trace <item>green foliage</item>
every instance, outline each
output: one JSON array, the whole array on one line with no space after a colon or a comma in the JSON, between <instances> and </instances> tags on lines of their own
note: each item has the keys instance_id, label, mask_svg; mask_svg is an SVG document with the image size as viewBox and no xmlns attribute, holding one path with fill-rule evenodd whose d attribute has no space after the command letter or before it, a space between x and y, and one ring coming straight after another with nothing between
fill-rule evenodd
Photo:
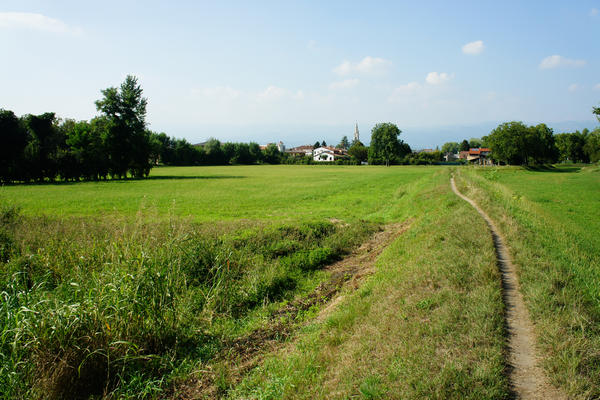
<instances>
[{"instance_id":1,"label":"green foliage","mask_svg":"<svg viewBox=\"0 0 600 400\"><path fill-rule=\"evenodd\" d=\"M349 141L347 136L343 136L340 142L336 147L336 148L345 149L349 149L350 145Z\"/></svg>"},{"instance_id":2,"label":"green foliage","mask_svg":"<svg viewBox=\"0 0 600 400\"><path fill-rule=\"evenodd\" d=\"M368 160L368 152L369 152L368 148L364 146L361 142L356 142L348 149L348 153L352 158L358 162L364 162Z\"/></svg>"},{"instance_id":3,"label":"green foliage","mask_svg":"<svg viewBox=\"0 0 600 400\"><path fill-rule=\"evenodd\" d=\"M585 145L584 146L584 153L588 156L590 161L595 163L600 161L600 128L598 128L593 131L587 136Z\"/></svg>"},{"instance_id":4,"label":"green foliage","mask_svg":"<svg viewBox=\"0 0 600 400\"><path fill-rule=\"evenodd\" d=\"M460 144L456 142L447 142L442 146L441 151L443 154L448 153L455 154L459 152Z\"/></svg>"},{"instance_id":5,"label":"green foliage","mask_svg":"<svg viewBox=\"0 0 600 400\"><path fill-rule=\"evenodd\" d=\"M228 330L231 323L241 324L253 310L291 296L318 269L352 249L374 230L375 224L363 223L342 227L329 222L311 222L260 226L242 231L215 230L209 225L192 225L177 221L165 224L138 222L82 220L45 220L38 218L17 217L13 209L5 209L1 232L13 232L12 237L0 234L0 245L10 244L9 253L23 255L0 259L0 290L4 298L0 305L0 383L0 397L30 397L42 392L46 398L84 398L101 395L106 392L124 393L143 388L155 393L167 388L170 374L176 373L176 365L187 360L209 361L223 345L223 335L236 335Z\"/></svg>"},{"instance_id":6,"label":"green foliage","mask_svg":"<svg viewBox=\"0 0 600 400\"><path fill-rule=\"evenodd\" d=\"M488 143L492 150L492 157L497 160L507 164L520 165L551 163L556 161L557 156L552 129L548 128L545 124L540 124L536 126L527 126L521 122L513 122L504 123L495 128L484 140Z\"/></svg>"},{"instance_id":7,"label":"green foliage","mask_svg":"<svg viewBox=\"0 0 600 400\"><path fill-rule=\"evenodd\" d=\"M466 139L462 141L459 148L460 151L468 151L470 149L470 145L468 141Z\"/></svg>"},{"instance_id":8,"label":"green foliage","mask_svg":"<svg viewBox=\"0 0 600 400\"><path fill-rule=\"evenodd\" d=\"M378 123L372 130L368 156L369 164L373 165L378 164L383 164L388 166L392 163L398 162L402 157L410 152L410 147L402 142L398 137L402 131L397 126L391 123Z\"/></svg>"},{"instance_id":9,"label":"green foliage","mask_svg":"<svg viewBox=\"0 0 600 400\"><path fill-rule=\"evenodd\" d=\"M563 162L570 162L575 163L582 162L584 163L589 162L589 156L584 149L589 134L586 128L582 132L577 131L573 133L561 133L555 135L555 144L558 156L558 161Z\"/></svg>"},{"instance_id":10,"label":"green foliage","mask_svg":"<svg viewBox=\"0 0 600 400\"><path fill-rule=\"evenodd\" d=\"M119 89L112 87L102 90L103 98L95 102L98 111L102 112L108 121L104 139L110 161L109 170L111 176L121 178L126 177L128 172L134 177L146 177L151 169L150 158L151 149L149 132L145 129L146 125L145 119L146 113L147 99L142 97L143 91L134 76L128 75Z\"/></svg>"}]
</instances>

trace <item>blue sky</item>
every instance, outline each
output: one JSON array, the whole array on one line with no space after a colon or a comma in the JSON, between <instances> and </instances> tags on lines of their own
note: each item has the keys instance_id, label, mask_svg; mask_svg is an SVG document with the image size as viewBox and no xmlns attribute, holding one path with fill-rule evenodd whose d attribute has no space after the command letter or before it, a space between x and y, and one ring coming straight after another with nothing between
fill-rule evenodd
<instances>
[{"instance_id":1,"label":"blue sky","mask_svg":"<svg viewBox=\"0 0 600 400\"><path fill-rule=\"evenodd\" d=\"M559 131L598 126L590 111L600 100L600 1L476 1L368 2L334 1L295 2L105 1L0 1L0 106L20 114L54 111L63 118L88 119L96 115L94 103L100 96L100 89L118 85L127 74L137 75L149 101L147 118L151 129L196 142L214 136L220 139L265 142L280 140L291 146L326 139L330 144L351 133L356 121L367 143L371 127L378 122L395 122L403 131L402 137L413 147L433 147L446 141L485 135L501 121L518 120L533 123L545 122Z\"/></svg>"}]
</instances>

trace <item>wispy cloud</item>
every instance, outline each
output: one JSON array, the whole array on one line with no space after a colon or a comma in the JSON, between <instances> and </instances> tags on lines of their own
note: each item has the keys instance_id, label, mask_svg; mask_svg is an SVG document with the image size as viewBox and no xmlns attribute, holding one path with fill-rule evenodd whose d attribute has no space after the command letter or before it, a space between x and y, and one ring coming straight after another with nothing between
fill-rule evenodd
<instances>
[{"instance_id":1,"label":"wispy cloud","mask_svg":"<svg viewBox=\"0 0 600 400\"><path fill-rule=\"evenodd\" d=\"M391 64L390 61L382 58L368 56L356 63L345 61L333 69L335 73L341 76L356 74L380 74L386 72Z\"/></svg>"},{"instance_id":2,"label":"wispy cloud","mask_svg":"<svg viewBox=\"0 0 600 400\"><path fill-rule=\"evenodd\" d=\"M347 89L352 88L358 85L359 81L359 79L347 79L342 81L332 82L329 86L330 89Z\"/></svg>"},{"instance_id":3,"label":"wispy cloud","mask_svg":"<svg viewBox=\"0 0 600 400\"><path fill-rule=\"evenodd\" d=\"M423 86L417 82L410 82L406 84L396 87L392 92L387 101L393 102L397 102L407 98L416 94Z\"/></svg>"},{"instance_id":4,"label":"wispy cloud","mask_svg":"<svg viewBox=\"0 0 600 400\"><path fill-rule=\"evenodd\" d=\"M482 53L485 48L485 46L482 40L478 40L466 44L462 46L462 51L464 54L475 55Z\"/></svg>"},{"instance_id":5,"label":"wispy cloud","mask_svg":"<svg viewBox=\"0 0 600 400\"><path fill-rule=\"evenodd\" d=\"M258 94L257 99L260 101L272 101L277 100L282 98L288 94L287 90L283 88L271 85L269 86L263 91Z\"/></svg>"},{"instance_id":6,"label":"wispy cloud","mask_svg":"<svg viewBox=\"0 0 600 400\"><path fill-rule=\"evenodd\" d=\"M589 16L595 17L599 15L600 13L600 11L596 8L592 8L589 14L591 15Z\"/></svg>"},{"instance_id":7,"label":"wispy cloud","mask_svg":"<svg viewBox=\"0 0 600 400\"><path fill-rule=\"evenodd\" d=\"M581 59L571 59L563 57L559 55L553 55L545 58L540 62L539 67L541 69L550 69L562 67L581 67L586 65L586 61Z\"/></svg>"},{"instance_id":8,"label":"wispy cloud","mask_svg":"<svg viewBox=\"0 0 600 400\"><path fill-rule=\"evenodd\" d=\"M594 86L594 90L600 91L600 83L599 83Z\"/></svg>"},{"instance_id":9,"label":"wispy cloud","mask_svg":"<svg viewBox=\"0 0 600 400\"><path fill-rule=\"evenodd\" d=\"M574 83L568 86L568 90L569 92L573 92L577 91L580 87L578 84Z\"/></svg>"},{"instance_id":10,"label":"wispy cloud","mask_svg":"<svg viewBox=\"0 0 600 400\"><path fill-rule=\"evenodd\" d=\"M56 33L68 33L77 34L81 33L81 29L69 26L67 24L60 20L37 13L15 12L0 12L0 28L9 29L22 29L33 30Z\"/></svg>"},{"instance_id":11,"label":"wispy cloud","mask_svg":"<svg viewBox=\"0 0 600 400\"><path fill-rule=\"evenodd\" d=\"M431 85L438 85L446 82L452 78L452 75L449 74L444 72L440 73L436 72L431 72L429 73L428 73L425 79L426 82Z\"/></svg>"}]
</instances>

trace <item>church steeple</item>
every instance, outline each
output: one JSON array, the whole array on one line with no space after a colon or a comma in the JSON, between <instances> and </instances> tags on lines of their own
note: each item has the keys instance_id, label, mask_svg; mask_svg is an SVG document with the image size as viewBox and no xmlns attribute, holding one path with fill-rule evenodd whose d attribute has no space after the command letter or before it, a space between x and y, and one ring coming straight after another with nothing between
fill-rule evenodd
<instances>
[{"instance_id":1,"label":"church steeple","mask_svg":"<svg viewBox=\"0 0 600 400\"><path fill-rule=\"evenodd\" d=\"M355 124L354 137L354 141L357 142L359 142L359 132L358 125L356 122Z\"/></svg>"}]
</instances>

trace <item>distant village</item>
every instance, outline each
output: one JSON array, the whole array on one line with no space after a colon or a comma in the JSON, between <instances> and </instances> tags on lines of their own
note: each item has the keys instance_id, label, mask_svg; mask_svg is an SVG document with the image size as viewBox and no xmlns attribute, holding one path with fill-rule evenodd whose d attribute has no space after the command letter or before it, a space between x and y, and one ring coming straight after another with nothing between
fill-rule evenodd
<instances>
[{"instance_id":1,"label":"distant village","mask_svg":"<svg viewBox=\"0 0 600 400\"><path fill-rule=\"evenodd\" d=\"M293 157L311 157L314 162L334 162L340 160L349 160L351 157L348 153L349 146L329 146L325 144L321 145L303 145L294 147L287 149L283 142L281 141L275 144L279 152L286 154ZM440 162L453 163L468 163L482 165L492 165L493 163L490 157L491 148L478 147L463 151L451 152L443 152ZM432 149L418 149L411 152L416 155L420 154L440 157L440 151ZM355 126L352 144L356 143L360 143L360 135L357 122ZM264 151L272 143L259 146ZM361 164L367 164L366 160Z\"/></svg>"}]
</instances>

